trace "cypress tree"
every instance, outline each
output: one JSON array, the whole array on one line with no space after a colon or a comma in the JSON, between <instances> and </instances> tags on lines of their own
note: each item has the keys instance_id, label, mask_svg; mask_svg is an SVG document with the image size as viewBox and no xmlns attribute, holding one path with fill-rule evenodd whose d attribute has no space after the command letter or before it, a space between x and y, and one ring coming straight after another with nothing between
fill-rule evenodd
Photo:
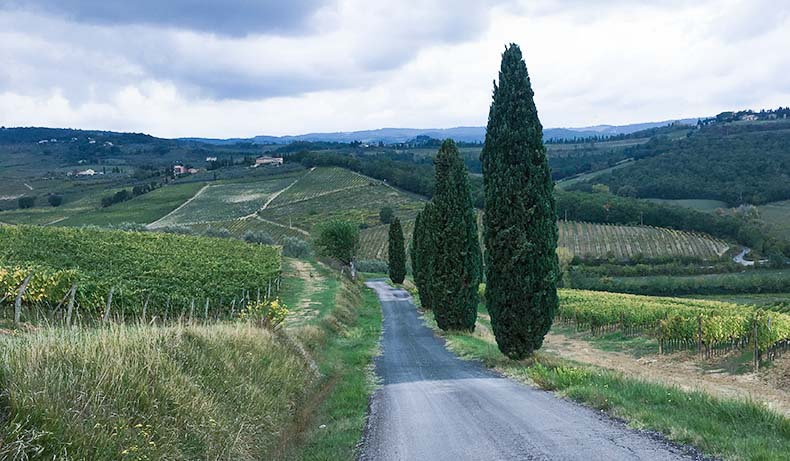
<instances>
[{"instance_id":1,"label":"cypress tree","mask_svg":"<svg viewBox=\"0 0 790 461\"><path fill-rule=\"evenodd\" d=\"M481 259L476 220L469 187L467 170L454 142L450 139L444 141L435 159L436 186L432 200L434 208L430 230L435 237L430 284L431 296L433 300L434 313L438 326L444 330L473 330L477 315L478 293L481 270Z\"/></svg>"},{"instance_id":2,"label":"cypress tree","mask_svg":"<svg viewBox=\"0 0 790 461\"><path fill-rule=\"evenodd\" d=\"M403 283L406 273L406 259L404 241L404 237L399 218L392 218L389 228L388 256L389 262L389 275L392 282L399 284Z\"/></svg>"},{"instance_id":3,"label":"cypress tree","mask_svg":"<svg viewBox=\"0 0 790 461\"><path fill-rule=\"evenodd\" d=\"M542 140L542 131L526 66L518 45L512 44L503 52L498 84L494 83L493 101L490 108L485 144L481 154L485 192L484 236L486 248L486 301L498 347L505 355L513 359L521 359L541 347L545 335L551 326L558 303L556 287L558 276L556 210L552 193L553 185Z\"/></svg>"},{"instance_id":4,"label":"cypress tree","mask_svg":"<svg viewBox=\"0 0 790 461\"><path fill-rule=\"evenodd\" d=\"M411 251L412 265L415 280L420 298L421 306L425 309L433 309L433 303L431 283L432 279L432 273L435 244L435 235L432 229L432 225L434 213L434 205L429 201L418 215L415 221L415 226L412 238L412 247Z\"/></svg>"}]
</instances>

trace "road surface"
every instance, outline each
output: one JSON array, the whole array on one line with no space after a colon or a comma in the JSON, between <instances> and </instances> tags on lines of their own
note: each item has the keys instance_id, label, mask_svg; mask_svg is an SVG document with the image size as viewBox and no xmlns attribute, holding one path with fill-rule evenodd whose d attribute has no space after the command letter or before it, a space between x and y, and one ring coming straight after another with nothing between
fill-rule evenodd
<instances>
[{"instance_id":1,"label":"road surface","mask_svg":"<svg viewBox=\"0 0 790 461\"><path fill-rule=\"evenodd\" d=\"M667 460L694 459L696 455L692 450L670 444L658 436L632 430L604 415L544 391L525 386L491 372L475 362L460 360L445 348L443 343L421 320L407 292L391 289L384 281L370 281L367 285L376 291L382 304L384 319L382 354L377 361L375 370L382 383L372 398L368 422L359 460L423 460L427 461L496 460Z\"/></svg>"}]
</instances>

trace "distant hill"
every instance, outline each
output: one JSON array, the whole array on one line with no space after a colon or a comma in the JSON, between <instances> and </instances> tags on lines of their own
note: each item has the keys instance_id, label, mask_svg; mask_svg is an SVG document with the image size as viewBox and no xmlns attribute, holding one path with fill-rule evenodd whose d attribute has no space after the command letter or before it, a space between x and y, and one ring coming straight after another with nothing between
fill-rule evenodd
<instances>
[{"instance_id":1,"label":"distant hill","mask_svg":"<svg viewBox=\"0 0 790 461\"><path fill-rule=\"evenodd\" d=\"M451 138L460 142L483 142L485 138L485 127L456 127L443 129L435 128L422 129L414 128L385 128L350 132L314 133L292 136L269 136L263 135L247 138L214 139L210 138L182 138L186 140L222 145L243 142L259 144L286 144L299 141L308 142L335 142L348 143L354 141L369 143L380 143L391 144L407 142L419 136L426 136L437 139ZM627 134L643 130L667 125L674 122L679 122L689 124L696 124L697 118L633 124L619 126L611 125L602 125L578 128L548 128L544 130L544 139L568 139Z\"/></svg>"}]
</instances>

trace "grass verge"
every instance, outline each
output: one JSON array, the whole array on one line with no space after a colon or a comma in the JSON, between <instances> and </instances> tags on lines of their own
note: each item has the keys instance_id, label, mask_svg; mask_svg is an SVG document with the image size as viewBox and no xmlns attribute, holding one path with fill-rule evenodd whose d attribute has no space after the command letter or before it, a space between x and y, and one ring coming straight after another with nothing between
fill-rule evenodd
<instances>
[{"instance_id":1,"label":"grass verge","mask_svg":"<svg viewBox=\"0 0 790 461\"><path fill-rule=\"evenodd\" d=\"M374 387L371 368L381 332L381 311L375 293L356 284L343 280L335 299L335 306L317 324L303 327L299 334L307 348L316 358L324 378L322 389L318 393L319 399L308 414L304 414L294 440L289 441L278 458L294 460L354 459L356 446L362 435L369 399Z\"/></svg>"},{"instance_id":2,"label":"grass verge","mask_svg":"<svg viewBox=\"0 0 790 461\"><path fill-rule=\"evenodd\" d=\"M630 378L621 374L586 365L574 363L541 353L525 360L516 362L509 360L500 353L488 329L480 324L475 333L441 333L447 340L449 348L463 358L479 360L511 378L555 392L626 421L630 427L661 432L674 441L695 446L705 453L730 459L759 460L785 460L790 452L790 420L758 404L746 401L718 399L701 392L687 392L677 388ZM435 322L426 314L426 322L436 330Z\"/></svg>"}]
</instances>

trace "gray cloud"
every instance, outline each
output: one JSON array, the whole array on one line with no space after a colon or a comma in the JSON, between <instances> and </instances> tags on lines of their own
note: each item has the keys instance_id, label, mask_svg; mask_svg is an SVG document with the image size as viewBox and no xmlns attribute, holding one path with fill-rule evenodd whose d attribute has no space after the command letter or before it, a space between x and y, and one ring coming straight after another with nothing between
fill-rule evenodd
<instances>
[{"instance_id":1,"label":"gray cloud","mask_svg":"<svg viewBox=\"0 0 790 461\"><path fill-rule=\"evenodd\" d=\"M292 34L304 32L314 14L321 8L330 4L330 0L204 0L200 1L184 0L0 0L0 9L48 14L66 18L71 21L97 25L146 25L193 30L231 36L241 36L249 34Z\"/></svg>"}]
</instances>

